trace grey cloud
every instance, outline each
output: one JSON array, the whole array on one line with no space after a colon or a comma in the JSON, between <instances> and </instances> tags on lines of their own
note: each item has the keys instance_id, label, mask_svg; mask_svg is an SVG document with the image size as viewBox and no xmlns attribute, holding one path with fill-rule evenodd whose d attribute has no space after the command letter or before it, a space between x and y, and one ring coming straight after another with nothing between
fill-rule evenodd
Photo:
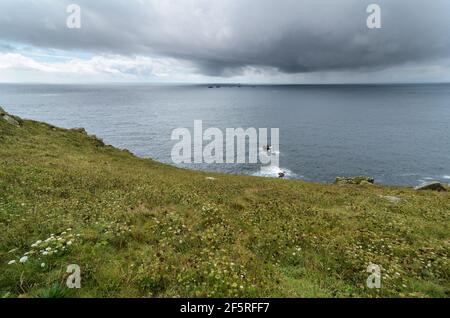
<instances>
[{"instance_id":1,"label":"grey cloud","mask_svg":"<svg viewBox=\"0 0 450 318\"><path fill-rule=\"evenodd\" d=\"M81 30L68 30L65 25L67 15L65 7L74 0L1 0L0 5L0 40L18 42L39 47L127 55L151 55L172 57L192 62L201 74L219 76L237 76L248 66L255 66L275 68L284 73L309 73L325 71L354 71L386 68L407 63L425 63L450 57L450 2L446 0L427 1L423 0L269 0L180 0L167 1L149 0L77 0L83 11ZM370 31L366 26L366 6L374 1L381 6L383 29Z\"/></svg>"},{"instance_id":2,"label":"grey cloud","mask_svg":"<svg viewBox=\"0 0 450 318\"><path fill-rule=\"evenodd\" d=\"M13 46L8 44L0 43L0 52L15 52L16 50Z\"/></svg>"}]
</instances>

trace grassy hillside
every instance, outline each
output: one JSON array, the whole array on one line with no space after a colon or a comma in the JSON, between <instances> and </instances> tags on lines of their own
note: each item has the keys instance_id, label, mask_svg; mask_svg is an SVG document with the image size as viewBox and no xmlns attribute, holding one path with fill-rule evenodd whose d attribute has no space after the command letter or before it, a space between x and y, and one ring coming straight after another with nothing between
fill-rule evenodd
<instances>
[{"instance_id":1,"label":"grassy hillside","mask_svg":"<svg viewBox=\"0 0 450 318\"><path fill-rule=\"evenodd\" d=\"M183 170L138 158L127 152L107 146L81 131L60 129L39 122L23 121L19 127L0 119L0 297L183 297L187 296L342 297L393 297L402 296L425 297L449 297L450 196L448 192L417 192L411 189L365 185L326 185L293 181L202 173ZM65 289L66 270L69 263L81 266L82 288L78 290ZM371 290L366 287L367 267L372 262L382 267L382 289ZM384 196L401 197L401 202L393 203ZM19 262L26 252L28 259L24 264Z\"/></svg>"}]
</instances>

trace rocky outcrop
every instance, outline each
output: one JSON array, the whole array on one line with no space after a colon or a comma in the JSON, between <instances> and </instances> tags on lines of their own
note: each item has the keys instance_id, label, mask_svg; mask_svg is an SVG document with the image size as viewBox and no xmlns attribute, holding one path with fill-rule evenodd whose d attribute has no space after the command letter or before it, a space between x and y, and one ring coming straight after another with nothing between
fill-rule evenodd
<instances>
[{"instance_id":1,"label":"rocky outcrop","mask_svg":"<svg viewBox=\"0 0 450 318\"><path fill-rule=\"evenodd\" d=\"M18 127L21 125L21 119L15 116L12 116L7 113L1 106L0 108L0 120L3 120L10 124L15 126Z\"/></svg>"},{"instance_id":2,"label":"rocky outcrop","mask_svg":"<svg viewBox=\"0 0 450 318\"><path fill-rule=\"evenodd\" d=\"M427 191L425 190L434 191L447 191L445 187L439 182L435 181L431 182L428 182L416 187L415 186L415 190L420 191Z\"/></svg>"},{"instance_id":3,"label":"rocky outcrop","mask_svg":"<svg viewBox=\"0 0 450 318\"><path fill-rule=\"evenodd\" d=\"M72 128L71 130L82 134L87 135L87 133L85 129L83 128Z\"/></svg>"},{"instance_id":4,"label":"rocky outcrop","mask_svg":"<svg viewBox=\"0 0 450 318\"><path fill-rule=\"evenodd\" d=\"M344 184L363 185L373 185L375 181L374 178L369 177L365 176L358 176L356 177L337 177L335 181L335 184Z\"/></svg>"},{"instance_id":5,"label":"rocky outcrop","mask_svg":"<svg viewBox=\"0 0 450 318\"><path fill-rule=\"evenodd\" d=\"M94 144L99 147L103 147L106 146L103 140L104 139L99 138L95 135L90 135L89 137L93 140Z\"/></svg>"}]
</instances>

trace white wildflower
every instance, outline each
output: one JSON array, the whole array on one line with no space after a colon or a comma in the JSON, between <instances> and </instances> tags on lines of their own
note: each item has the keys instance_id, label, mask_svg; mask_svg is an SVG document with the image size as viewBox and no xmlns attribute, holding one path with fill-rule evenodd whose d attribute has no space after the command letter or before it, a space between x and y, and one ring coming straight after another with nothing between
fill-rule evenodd
<instances>
[{"instance_id":1,"label":"white wildflower","mask_svg":"<svg viewBox=\"0 0 450 318\"><path fill-rule=\"evenodd\" d=\"M16 263L16 260L12 260L8 262L8 265L11 265Z\"/></svg>"},{"instance_id":2,"label":"white wildflower","mask_svg":"<svg viewBox=\"0 0 450 318\"><path fill-rule=\"evenodd\" d=\"M26 256L22 257L20 260L19 259L20 263L26 263L28 260L28 256Z\"/></svg>"}]
</instances>

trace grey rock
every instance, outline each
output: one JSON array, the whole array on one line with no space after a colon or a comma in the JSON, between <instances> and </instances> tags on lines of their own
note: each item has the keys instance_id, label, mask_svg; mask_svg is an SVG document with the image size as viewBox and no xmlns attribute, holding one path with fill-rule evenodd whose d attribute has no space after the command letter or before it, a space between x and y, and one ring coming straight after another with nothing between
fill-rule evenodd
<instances>
[{"instance_id":1,"label":"grey rock","mask_svg":"<svg viewBox=\"0 0 450 318\"><path fill-rule=\"evenodd\" d=\"M19 127L21 124L22 120L18 117L13 116L8 114L1 106L0 109L0 120L3 120L12 125Z\"/></svg>"},{"instance_id":2,"label":"grey rock","mask_svg":"<svg viewBox=\"0 0 450 318\"><path fill-rule=\"evenodd\" d=\"M95 145L100 147L104 147L105 145L104 141L102 140L104 139L98 138L96 135L92 135L88 137L92 138L90 139L93 140Z\"/></svg>"},{"instance_id":3,"label":"grey rock","mask_svg":"<svg viewBox=\"0 0 450 318\"><path fill-rule=\"evenodd\" d=\"M87 135L87 133L85 129L83 128L74 128L70 130L81 133L85 135Z\"/></svg>"},{"instance_id":4,"label":"grey rock","mask_svg":"<svg viewBox=\"0 0 450 318\"><path fill-rule=\"evenodd\" d=\"M0 118L4 120L8 123L15 126L19 127L20 125L20 123L13 117L7 114L3 114L5 115L1 115Z\"/></svg>"},{"instance_id":5,"label":"grey rock","mask_svg":"<svg viewBox=\"0 0 450 318\"><path fill-rule=\"evenodd\" d=\"M397 203L401 203L406 200L403 200L405 199L395 196L384 196L380 195L380 198L382 198L392 203L399 204Z\"/></svg>"},{"instance_id":6,"label":"grey rock","mask_svg":"<svg viewBox=\"0 0 450 318\"><path fill-rule=\"evenodd\" d=\"M122 149L122 151L128 154L133 155L133 154L130 150L126 149Z\"/></svg>"},{"instance_id":7,"label":"grey rock","mask_svg":"<svg viewBox=\"0 0 450 318\"><path fill-rule=\"evenodd\" d=\"M435 181L431 182L428 182L414 188L418 191L423 191L427 190L432 191L447 191L445 187L439 182Z\"/></svg>"}]
</instances>

